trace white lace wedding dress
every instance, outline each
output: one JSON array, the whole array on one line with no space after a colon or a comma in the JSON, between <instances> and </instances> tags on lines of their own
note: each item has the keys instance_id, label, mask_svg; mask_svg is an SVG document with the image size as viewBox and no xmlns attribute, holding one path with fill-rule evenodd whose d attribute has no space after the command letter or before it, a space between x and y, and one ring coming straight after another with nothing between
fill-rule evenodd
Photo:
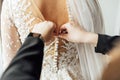
<instances>
[{"instance_id":1,"label":"white lace wedding dress","mask_svg":"<svg viewBox=\"0 0 120 80\"><path fill-rule=\"evenodd\" d=\"M100 75L103 66L105 61L104 56L97 54L94 53L94 48L92 45L80 44L76 44L57 38L50 44L50 45L45 47L45 56L44 56L42 72L41 76L41 80L97 80ZM2 51L3 49L2 55L3 67L4 69L14 56L16 52L24 41L27 36L29 33L31 28L41 21L44 21L44 18L38 8L35 4L34 0L4 0L2 9L1 20L2 41ZM100 13L98 4L96 0L89 0L91 1L83 0L67 0L67 6L69 15L69 19L70 21L74 21L74 23L77 23L85 28L86 30L95 32L102 32L103 28L101 17L101 13Z\"/></svg>"}]
</instances>

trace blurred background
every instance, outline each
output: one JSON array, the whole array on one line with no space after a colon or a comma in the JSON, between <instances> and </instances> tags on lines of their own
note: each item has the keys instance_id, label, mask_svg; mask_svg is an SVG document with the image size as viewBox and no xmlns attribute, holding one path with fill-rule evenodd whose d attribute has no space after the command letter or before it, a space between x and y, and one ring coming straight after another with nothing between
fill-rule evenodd
<instances>
[{"instance_id":1,"label":"blurred background","mask_svg":"<svg viewBox=\"0 0 120 80\"><path fill-rule=\"evenodd\" d=\"M1 60L1 54L2 56L1 51L1 31L0 33L0 77L1 75L1 71L2 73L1 68L2 63ZM0 0L0 25L1 23L1 12L2 0ZM0 27L1 29L1 25Z\"/></svg>"},{"instance_id":2,"label":"blurred background","mask_svg":"<svg viewBox=\"0 0 120 80\"><path fill-rule=\"evenodd\" d=\"M106 34L113 35L115 35L120 34L119 31L120 33L120 0L99 0L103 15L105 26L105 30ZM0 39L0 76L1 74L1 67L2 63L1 62L2 61L1 54L2 56L1 47L1 38ZM1 10L2 0L0 0L0 12L1 14ZM1 23L1 18L0 21ZM1 35L0 36L1 37Z\"/></svg>"},{"instance_id":3,"label":"blurred background","mask_svg":"<svg viewBox=\"0 0 120 80\"><path fill-rule=\"evenodd\" d=\"M105 28L106 34L112 35L116 35L120 34L119 31L120 33L120 0L99 0L102 11L105 24Z\"/></svg>"}]
</instances>

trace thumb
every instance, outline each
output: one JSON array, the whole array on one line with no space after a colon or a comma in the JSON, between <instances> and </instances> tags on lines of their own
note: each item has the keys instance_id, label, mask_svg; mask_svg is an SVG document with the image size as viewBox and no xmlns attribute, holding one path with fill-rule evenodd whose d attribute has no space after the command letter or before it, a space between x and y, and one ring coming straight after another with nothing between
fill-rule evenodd
<instances>
[{"instance_id":1,"label":"thumb","mask_svg":"<svg viewBox=\"0 0 120 80\"><path fill-rule=\"evenodd\" d=\"M69 26L70 28L71 23L67 23L63 25L62 24L61 29L68 29Z\"/></svg>"},{"instance_id":2,"label":"thumb","mask_svg":"<svg viewBox=\"0 0 120 80\"><path fill-rule=\"evenodd\" d=\"M64 30L67 29L66 24L65 24L61 26L60 29L60 30Z\"/></svg>"}]
</instances>

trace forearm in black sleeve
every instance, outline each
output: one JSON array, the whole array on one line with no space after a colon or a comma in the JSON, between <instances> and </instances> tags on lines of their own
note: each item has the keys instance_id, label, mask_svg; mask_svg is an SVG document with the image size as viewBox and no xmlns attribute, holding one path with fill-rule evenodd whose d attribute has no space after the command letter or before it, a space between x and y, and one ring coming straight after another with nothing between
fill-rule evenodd
<instances>
[{"instance_id":1,"label":"forearm in black sleeve","mask_svg":"<svg viewBox=\"0 0 120 80\"><path fill-rule=\"evenodd\" d=\"M3 80L39 80L41 71L42 64L43 58L43 52L44 44L42 40L38 38L30 37L28 37L22 46L19 50L17 54L12 61L6 70L3 74L2 78L0 79Z\"/></svg>"},{"instance_id":2,"label":"forearm in black sleeve","mask_svg":"<svg viewBox=\"0 0 120 80\"><path fill-rule=\"evenodd\" d=\"M98 42L96 47L95 48L95 52L105 54L110 51L114 46L115 48L115 44L119 42L120 40L120 36L112 36L114 37L106 35L98 34Z\"/></svg>"}]
</instances>

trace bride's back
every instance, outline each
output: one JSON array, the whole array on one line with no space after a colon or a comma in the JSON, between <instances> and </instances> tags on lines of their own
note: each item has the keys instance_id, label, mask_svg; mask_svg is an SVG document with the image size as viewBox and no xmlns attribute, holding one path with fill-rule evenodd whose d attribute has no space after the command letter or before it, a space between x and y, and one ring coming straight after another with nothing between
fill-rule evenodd
<instances>
[{"instance_id":1,"label":"bride's back","mask_svg":"<svg viewBox=\"0 0 120 80\"><path fill-rule=\"evenodd\" d=\"M68 15L67 11L66 0L35 0L36 5L40 8L39 9L43 15L46 20L49 20L54 22L57 24L57 28L58 27L67 22L68 22Z\"/></svg>"}]
</instances>

